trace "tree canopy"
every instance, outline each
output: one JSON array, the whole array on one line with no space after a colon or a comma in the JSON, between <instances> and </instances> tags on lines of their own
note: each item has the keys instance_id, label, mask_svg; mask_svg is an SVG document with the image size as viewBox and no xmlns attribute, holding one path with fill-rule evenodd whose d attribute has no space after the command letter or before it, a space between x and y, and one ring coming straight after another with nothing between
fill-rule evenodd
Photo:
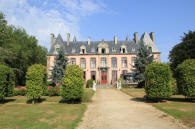
<instances>
[{"instance_id":1,"label":"tree canopy","mask_svg":"<svg viewBox=\"0 0 195 129\"><path fill-rule=\"evenodd\" d=\"M184 60L189 59L195 59L195 30L194 32L192 31L187 32L189 33L184 33L184 36L182 38L182 42L174 46L172 50L170 51L169 55L171 70L172 68L173 73L175 73L175 70L179 64L181 64Z\"/></svg>"},{"instance_id":2,"label":"tree canopy","mask_svg":"<svg viewBox=\"0 0 195 129\"><path fill-rule=\"evenodd\" d=\"M25 85L25 75L28 67L34 64L41 64L46 65L46 58L47 50L46 48L39 45L37 39L33 36L28 35L24 29L22 28L17 28L11 25L7 25L7 22L3 13L0 13L0 64L2 64L7 65L13 69L15 74L16 74L16 85Z\"/></svg>"}]
</instances>

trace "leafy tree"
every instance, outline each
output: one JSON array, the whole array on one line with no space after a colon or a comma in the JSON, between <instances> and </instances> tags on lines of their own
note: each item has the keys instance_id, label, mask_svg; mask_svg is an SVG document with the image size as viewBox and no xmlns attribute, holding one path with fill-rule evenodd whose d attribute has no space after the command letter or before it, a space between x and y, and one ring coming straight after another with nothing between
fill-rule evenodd
<instances>
[{"instance_id":1,"label":"leafy tree","mask_svg":"<svg viewBox=\"0 0 195 129\"><path fill-rule=\"evenodd\" d=\"M59 85L61 83L61 79L63 78L65 73L64 73L66 68L67 62L68 61L66 57L65 58L63 49L60 49L58 52L57 56L55 58L55 64L52 71L52 82L57 85Z\"/></svg>"},{"instance_id":2,"label":"leafy tree","mask_svg":"<svg viewBox=\"0 0 195 129\"><path fill-rule=\"evenodd\" d=\"M84 82L83 75L83 71L79 66L75 65L71 65L66 68L66 72L65 77L62 78L62 82L61 95L63 99L67 102L73 103L78 102L80 102L82 100L83 92L84 88L83 90Z\"/></svg>"},{"instance_id":3,"label":"leafy tree","mask_svg":"<svg viewBox=\"0 0 195 129\"><path fill-rule=\"evenodd\" d=\"M194 31L190 31L186 34L185 32L184 35L182 38L182 42L174 46L172 50L171 50L169 54L170 64L172 70L174 74L175 77L175 71L178 65L182 63L184 60L189 59L195 59L195 31L193 32Z\"/></svg>"},{"instance_id":4,"label":"leafy tree","mask_svg":"<svg viewBox=\"0 0 195 129\"><path fill-rule=\"evenodd\" d=\"M185 96L191 99L195 99L195 59L188 59L183 62L184 63L179 64L176 70L176 78L179 91L181 93Z\"/></svg>"},{"instance_id":5,"label":"leafy tree","mask_svg":"<svg viewBox=\"0 0 195 129\"><path fill-rule=\"evenodd\" d=\"M144 73L146 68L148 64L152 63L154 59L153 55L151 55L151 50L145 45L144 44L142 41L140 44L140 46L138 50L137 56L135 60L135 64L134 69L135 67L134 75L134 79L139 82L144 81Z\"/></svg>"},{"instance_id":6,"label":"leafy tree","mask_svg":"<svg viewBox=\"0 0 195 129\"><path fill-rule=\"evenodd\" d=\"M25 77L27 70L28 67L34 64L41 64L46 65L46 59L47 49L43 47L38 45L38 43L37 39L33 36L28 35L24 29L20 28L15 28L17 27L7 25L7 21L6 21L3 13L0 13L0 64L4 64L7 65L13 69L16 76L16 85L25 85Z\"/></svg>"},{"instance_id":7,"label":"leafy tree","mask_svg":"<svg viewBox=\"0 0 195 129\"><path fill-rule=\"evenodd\" d=\"M40 64L37 64L30 66L28 69L26 76L26 85L27 93L26 93L28 100L32 100L35 104L35 102L40 100L40 98L46 89L47 74L46 67Z\"/></svg>"},{"instance_id":8,"label":"leafy tree","mask_svg":"<svg viewBox=\"0 0 195 129\"><path fill-rule=\"evenodd\" d=\"M171 71L169 65L167 64L157 63L153 63L148 65L144 74L145 78L145 91L148 99L156 100L158 101L166 97L170 97L172 94L171 79L172 79L171 75Z\"/></svg>"}]
</instances>

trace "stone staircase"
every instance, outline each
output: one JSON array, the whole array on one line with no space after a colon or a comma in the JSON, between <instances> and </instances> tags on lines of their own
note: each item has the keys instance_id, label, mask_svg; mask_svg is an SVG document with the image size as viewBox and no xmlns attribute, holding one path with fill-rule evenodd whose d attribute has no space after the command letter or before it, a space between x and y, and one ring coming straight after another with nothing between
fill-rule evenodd
<instances>
[{"instance_id":1,"label":"stone staircase","mask_svg":"<svg viewBox=\"0 0 195 129\"><path fill-rule=\"evenodd\" d=\"M96 85L96 88L115 88L111 85L105 85L99 84L101 85Z\"/></svg>"}]
</instances>

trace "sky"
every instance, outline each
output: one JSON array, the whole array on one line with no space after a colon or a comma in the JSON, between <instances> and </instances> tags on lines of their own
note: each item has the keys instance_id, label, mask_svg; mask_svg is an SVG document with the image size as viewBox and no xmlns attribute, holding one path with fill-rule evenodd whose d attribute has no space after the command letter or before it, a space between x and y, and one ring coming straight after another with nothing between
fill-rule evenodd
<instances>
[{"instance_id":1,"label":"sky","mask_svg":"<svg viewBox=\"0 0 195 129\"><path fill-rule=\"evenodd\" d=\"M125 40L127 33L132 41L133 37L133 33L138 31L139 39L144 32L155 32L155 42L161 53L161 58L162 62L169 62L168 55L172 47L181 41L181 37L190 30L195 31L195 0L0 0L0 11L4 13L9 24L18 27L24 28L28 34L36 36L39 44L48 48L50 47L50 35L52 32L56 36L60 33L64 41L66 38L66 34L70 32L71 37L76 36L78 40L87 40L88 36L90 36L92 40L113 40L114 35L118 36L118 40Z\"/></svg>"}]
</instances>

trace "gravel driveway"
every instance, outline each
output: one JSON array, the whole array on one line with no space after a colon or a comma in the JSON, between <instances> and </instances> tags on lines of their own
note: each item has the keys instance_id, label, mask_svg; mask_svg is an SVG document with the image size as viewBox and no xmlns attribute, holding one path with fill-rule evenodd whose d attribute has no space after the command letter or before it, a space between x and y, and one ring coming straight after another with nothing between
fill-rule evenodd
<instances>
[{"instance_id":1,"label":"gravel driveway","mask_svg":"<svg viewBox=\"0 0 195 129\"><path fill-rule=\"evenodd\" d=\"M132 97L129 96L115 89L97 89L97 90L93 98L93 102L88 104L87 109L87 110L84 115L83 120L80 124L77 129L180 129L184 128L183 125L176 120L162 112L156 109L150 105L142 102L137 102L132 100Z\"/></svg>"}]
</instances>

